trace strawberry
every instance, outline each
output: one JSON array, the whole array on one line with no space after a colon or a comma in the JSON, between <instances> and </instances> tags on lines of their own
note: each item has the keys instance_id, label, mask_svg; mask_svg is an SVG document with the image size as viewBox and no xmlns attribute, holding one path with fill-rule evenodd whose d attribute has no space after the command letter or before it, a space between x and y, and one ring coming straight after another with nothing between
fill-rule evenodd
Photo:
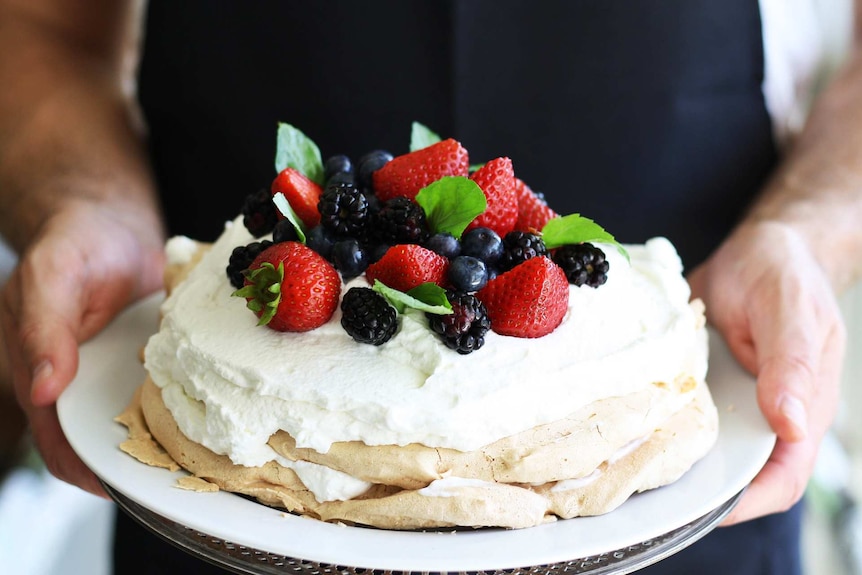
<instances>
[{"instance_id":1,"label":"strawberry","mask_svg":"<svg viewBox=\"0 0 862 575\"><path fill-rule=\"evenodd\" d=\"M445 176L468 176L469 160L467 151L455 139L447 139L426 147L394 158L372 174L375 193L382 203L400 195L413 200L421 189Z\"/></svg>"},{"instance_id":2,"label":"strawberry","mask_svg":"<svg viewBox=\"0 0 862 575\"><path fill-rule=\"evenodd\" d=\"M515 178L512 163L509 158L503 157L489 161L472 175L471 179L477 183L485 195L487 203L487 209L478 216L467 226L467 230L479 227L486 227L495 231L500 237L504 237L508 232L513 230L518 216L518 205L515 193Z\"/></svg>"},{"instance_id":3,"label":"strawberry","mask_svg":"<svg viewBox=\"0 0 862 575\"><path fill-rule=\"evenodd\" d=\"M528 185L522 180L516 177L515 180L515 193L517 198L518 208L518 215L515 227L516 230L529 232L534 231L541 231L544 226L549 220L559 216L556 212L548 206L546 202L534 193Z\"/></svg>"},{"instance_id":4,"label":"strawberry","mask_svg":"<svg viewBox=\"0 0 862 575\"><path fill-rule=\"evenodd\" d=\"M423 283L430 282L441 285L445 282L448 269L448 260L432 251L416 244L403 244L390 247L380 260L368 267L366 271L366 279L372 286L377 279L390 288L405 292Z\"/></svg>"},{"instance_id":5,"label":"strawberry","mask_svg":"<svg viewBox=\"0 0 862 575\"><path fill-rule=\"evenodd\" d=\"M491 321L491 329L499 334L527 338L535 338L544 336L552 332L561 322L567 311L568 306L569 286L565 274L562 269L545 256L539 256L528 260L491 280L485 287L476 294L486 307Z\"/></svg>"},{"instance_id":6,"label":"strawberry","mask_svg":"<svg viewBox=\"0 0 862 575\"><path fill-rule=\"evenodd\" d=\"M321 187L300 172L292 168L286 168L277 175L272 184L271 189L272 194L283 193L291 207L304 224L310 229L317 226L320 222L320 215L317 207L322 193ZM283 215L279 212L279 218L284 219Z\"/></svg>"},{"instance_id":7,"label":"strawberry","mask_svg":"<svg viewBox=\"0 0 862 575\"><path fill-rule=\"evenodd\" d=\"M338 305L341 288L341 279L334 267L317 253L299 242L288 241L272 245L257 256L246 273L245 286L232 295L246 298L248 307L260 318L259 325L266 325L274 330L300 332L312 330L328 322Z\"/></svg>"}]
</instances>

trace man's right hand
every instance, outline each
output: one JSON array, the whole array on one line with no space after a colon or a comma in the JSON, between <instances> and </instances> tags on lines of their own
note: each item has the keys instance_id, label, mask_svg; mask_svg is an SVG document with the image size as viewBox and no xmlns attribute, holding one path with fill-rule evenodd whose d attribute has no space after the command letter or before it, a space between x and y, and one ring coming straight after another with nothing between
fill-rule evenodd
<instances>
[{"instance_id":1,"label":"man's right hand","mask_svg":"<svg viewBox=\"0 0 862 575\"><path fill-rule=\"evenodd\" d=\"M73 203L46 222L39 236L23 254L2 292L0 319L17 398L28 417L35 442L49 470L59 478L103 497L104 492L96 478L71 449L59 425L55 402L76 374L78 363L78 345L101 330L130 303L160 288L163 262L162 237L159 229L147 230L134 223L135 214L112 212L110 204L82 201Z\"/></svg>"}]
</instances>

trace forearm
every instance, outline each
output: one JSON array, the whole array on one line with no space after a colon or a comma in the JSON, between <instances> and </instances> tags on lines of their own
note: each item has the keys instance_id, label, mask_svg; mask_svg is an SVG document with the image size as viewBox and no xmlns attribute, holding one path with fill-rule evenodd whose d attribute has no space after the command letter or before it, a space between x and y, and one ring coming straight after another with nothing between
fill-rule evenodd
<instances>
[{"instance_id":1,"label":"forearm","mask_svg":"<svg viewBox=\"0 0 862 575\"><path fill-rule=\"evenodd\" d=\"M787 224L803 236L829 278L834 289L839 292L848 287L862 275L862 47L855 50L846 66L819 98L804 129L789 151L782 165L751 209L745 222L774 221Z\"/></svg>"},{"instance_id":2,"label":"forearm","mask_svg":"<svg viewBox=\"0 0 862 575\"><path fill-rule=\"evenodd\" d=\"M141 233L161 237L160 215L154 187L130 97L123 93L122 36L104 38L97 34L81 39L44 19L4 5L0 30L0 85L5 87L0 93L0 233L18 252L28 245L51 216L79 202L91 201L111 204L119 214L127 214L130 224ZM105 18L124 19L128 16L118 9Z\"/></svg>"}]
</instances>

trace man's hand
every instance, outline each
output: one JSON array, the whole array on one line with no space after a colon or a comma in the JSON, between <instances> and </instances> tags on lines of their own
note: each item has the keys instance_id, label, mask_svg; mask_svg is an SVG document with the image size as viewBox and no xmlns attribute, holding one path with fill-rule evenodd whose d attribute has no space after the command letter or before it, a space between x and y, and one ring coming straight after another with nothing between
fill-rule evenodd
<instances>
[{"instance_id":1,"label":"man's hand","mask_svg":"<svg viewBox=\"0 0 862 575\"><path fill-rule=\"evenodd\" d=\"M27 414L36 444L49 470L59 478L99 495L104 493L94 474L86 468L70 447L59 425L55 402L74 377L78 363L78 345L97 333L128 304L160 288L162 273L162 242L159 228L148 230L128 222L136 215L112 211L110 204L82 201L74 203L47 222L38 238L23 255L2 292L0 303L0 319L18 401Z\"/></svg>"},{"instance_id":2,"label":"man's hand","mask_svg":"<svg viewBox=\"0 0 862 575\"><path fill-rule=\"evenodd\" d=\"M834 292L821 266L802 237L791 226L770 222L745 224L737 229L709 259L690 274L693 296L702 298L706 305L708 319L723 336L737 360L757 377L757 396L760 408L778 439L770 458L724 523L730 524L786 510L801 498L813 469L820 441L831 423L838 403L840 376L844 355L846 334Z\"/></svg>"}]
</instances>

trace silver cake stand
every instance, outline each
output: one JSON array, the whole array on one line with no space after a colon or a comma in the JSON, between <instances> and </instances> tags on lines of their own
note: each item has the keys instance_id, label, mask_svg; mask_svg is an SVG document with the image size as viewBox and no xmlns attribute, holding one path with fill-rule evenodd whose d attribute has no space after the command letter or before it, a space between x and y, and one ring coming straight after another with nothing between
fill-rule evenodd
<instances>
[{"instance_id":1,"label":"silver cake stand","mask_svg":"<svg viewBox=\"0 0 862 575\"><path fill-rule=\"evenodd\" d=\"M160 537L183 550L237 574L253 574L372 575L389 575L423 573L428 572L408 572L362 568L324 563L279 555L232 543L174 522L145 508L103 483L105 489L123 511ZM490 574L523 575L579 574L602 575L623 575L643 568L682 550L707 534L730 512L742 496L740 492L722 505L692 522L652 539L601 554L547 565L521 567L502 570L462 572L478 575Z\"/></svg>"}]
</instances>

